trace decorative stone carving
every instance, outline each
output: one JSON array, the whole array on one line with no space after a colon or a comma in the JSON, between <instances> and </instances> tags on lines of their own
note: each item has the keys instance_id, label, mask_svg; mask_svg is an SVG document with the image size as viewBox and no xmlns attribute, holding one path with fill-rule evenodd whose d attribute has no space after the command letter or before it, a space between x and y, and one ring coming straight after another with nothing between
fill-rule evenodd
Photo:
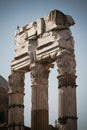
<instances>
[{"instance_id":1,"label":"decorative stone carving","mask_svg":"<svg viewBox=\"0 0 87 130\"><path fill-rule=\"evenodd\" d=\"M60 52L62 53L58 56L57 60L58 70L58 74L60 75L71 74L75 74L76 73L75 66L76 68L76 63L73 55L70 54L66 52Z\"/></svg>"},{"instance_id":2,"label":"decorative stone carving","mask_svg":"<svg viewBox=\"0 0 87 130\"><path fill-rule=\"evenodd\" d=\"M46 110L44 109L48 110L48 82L49 70L49 66L40 64L35 64L35 66L31 67L31 74L32 88L32 110L37 110L42 109ZM38 99L38 103L36 100L34 99Z\"/></svg>"},{"instance_id":3,"label":"decorative stone carving","mask_svg":"<svg viewBox=\"0 0 87 130\"><path fill-rule=\"evenodd\" d=\"M48 81L47 83L48 79L49 71L48 72L49 67L47 66L45 66L41 64L36 64L35 66L31 68L31 77L32 85L36 85L40 83L43 83L45 85L46 84L47 86Z\"/></svg>"},{"instance_id":4,"label":"decorative stone carving","mask_svg":"<svg viewBox=\"0 0 87 130\"><path fill-rule=\"evenodd\" d=\"M18 28L15 37L15 45L16 43L15 58L13 62L12 60L12 68L16 70L20 68L22 68L22 64L21 65L20 59L23 59L22 63L23 62L25 63L24 61L24 57L27 56L29 57L31 61L30 63L31 65L31 62L35 62L37 61L44 60L48 58L50 59L49 56L50 56L52 60L52 57L56 51L60 51L58 49L59 47L64 48L73 49L74 44L73 39L71 35L71 33L69 29L69 26L74 25L74 21L71 16L66 15L61 12L57 10L55 10L51 12L46 16L36 21L26 25L24 27L20 28ZM33 49L30 51L31 46ZM31 41L34 40L34 42ZM31 60L32 57L33 60ZM27 58L27 61L29 62ZM32 47L35 46L34 48ZM16 60L16 64L15 62ZM24 67L24 64L23 65Z\"/></svg>"},{"instance_id":5,"label":"decorative stone carving","mask_svg":"<svg viewBox=\"0 0 87 130\"><path fill-rule=\"evenodd\" d=\"M48 130L48 84L49 68L49 64L48 66L44 64L41 64L38 63L34 64L34 66L31 66L31 73L32 89L32 119L31 117L32 122L31 124L32 130Z\"/></svg>"},{"instance_id":6,"label":"decorative stone carving","mask_svg":"<svg viewBox=\"0 0 87 130\"><path fill-rule=\"evenodd\" d=\"M71 74L68 74L64 75L59 75L58 78L59 84L58 82L59 86L58 88L71 86L72 87L76 87L77 86L76 83L76 78L77 76Z\"/></svg>"},{"instance_id":7,"label":"decorative stone carving","mask_svg":"<svg viewBox=\"0 0 87 130\"><path fill-rule=\"evenodd\" d=\"M13 72L9 77L9 90L7 91L12 92L23 92L24 90L24 73L22 72Z\"/></svg>"},{"instance_id":8,"label":"decorative stone carving","mask_svg":"<svg viewBox=\"0 0 87 130\"><path fill-rule=\"evenodd\" d=\"M65 14L57 10L53 10L55 11L52 11L46 16L36 21L26 25L24 27L20 28L18 27L15 37L15 42L16 46L15 55L14 59L11 64L11 69L15 71L9 76L9 100L9 109L16 109L20 116L20 122L23 122L23 98L24 84L23 79L24 81L24 75L23 71L26 72L30 72L31 77L32 89L32 101L31 120L31 130L48 130L48 84L49 68L54 66L51 63L55 61L57 62L58 69L59 95L59 110L59 120L58 129L61 130L77 130L77 124L76 120L77 115L76 110L76 75L75 77L76 69L76 64L74 50L74 42L73 37L69 28L70 26L75 24L75 23L72 17ZM15 117L15 123L18 124L19 119ZM13 117L14 113L13 114L11 110L10 113L10 117L14 118ZM20 115L20 109L22 110ZM15 102L15 98L16 100L18 102ZM13 123L11 120L9 122Z\"/></svg>"},{"instance_id":9,"label":"decorative stone carving","mask_svg":"<svg viewBox=\"0 0 87 130\"><path fill-rule=\"evenodd\" d=\"M39 38L38 37L37 46L38 46L36 52L36 58L38 61L40 57L41 57L40 61L41 59L45 59L45 57L48 57L49 59L49 54L52 58L54 54L56 58L57 56L62 51L66 51L64 50L71 52L69 53L73 53L74 49L74 42L73 38L71 34L71 31L69 29L65 29L63 30L57 30L56 32L56 30L45 33Z\"/></svg>"},{"instance_id":10,"label":"decorative stone carving","mask_svg":"<svg viewBox=\"0 0 87 130\"><path fill-rule=\"evenodd\" d=\"M58 39L59 47L66 49L68 49L73 50L74 48L74 42L73 38L71 34L71 31L68 29L64 29L66 30L57 31L59 32L55 34L58 35L55 37L59 37L56 39Z\"/></svg>"}]
</instances>

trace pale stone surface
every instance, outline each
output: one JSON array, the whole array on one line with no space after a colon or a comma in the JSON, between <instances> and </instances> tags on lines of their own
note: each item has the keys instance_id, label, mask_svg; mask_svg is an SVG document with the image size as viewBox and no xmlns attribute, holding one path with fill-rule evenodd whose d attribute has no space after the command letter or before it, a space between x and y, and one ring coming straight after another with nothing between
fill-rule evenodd
<instances>
[{"instance_id":1,"label":"pale stone surface","mask_svg":"<svg viewBox=\"0 0 87 130\"><path fill-rule=\"evenodd\" d=\"M30 28L27 32L27 36L30 38L28 39L33 39L35 37L36 33L36 29L37 28L34 27ZM33 38L33 36L34 36L34 37Z\"/></svg>"},{"instance_id":2,"label":"pale stone surface","mask_svg":"<svg viewBox=\"0 0 87 130\"><path fill-rule=\"evenodd\" d=\"M44 25L44 21L42 17L41 19L40 19L36 21L37 23L37 29L36 27L37 31L37 35L43 34L45 30Z\"/></svg>"},{"instance_id":3,"label":"pale stone surface","mask_svg":"<svg viewBox=\"0 0 87 130\"><path fill-rule=\"evenodd\" d=\"M23 92L24 90L24 73L22 72L13 72L12 75L9 76L9 83L10 89L9 87L9 92Z\"/></svg>"},{"instance_id":4,"label":"pale stone surface","mask_svg":"<svg viewBox=\"0 0 87 130\"><path fill-rule=\"evenodd\" d=\"M37 64L39 65L35 65L35 66L31 68L31 74L32 88L32 110L42 110L40 109L44 110L48 110L48 82L49 70L49 66L44 66L46 65ZM39 102L36 101L37 99L38 101Z\"/></svg>"},{"instance_id":5,"label":"pale stone surface","mask_svg":"<svg viewBox=\"0 0 87 130\"><path fill-rule=\"evenodd\" d=\"M70 74L75 74L76 73L75 66L76 68L76 63L73 55L70 54L65 51L66 52L61 52L61 53L58 57L57 61L58 67L58 73L59 75Z\"/></svg>"},{"instance_id":6,"label":"pale stone surface","mask_svg":"<svg viewBox=\"0 0 87 130\"><path fill-rule=\"evenodd\" d=\"M13 129L13 128L14 122L16 126L17 125L18 127L16 127L16 130L20 130L19 129L19 125L21 125L20 128L21 126L21 130L24 130L24 126L23 128L24 122L24 72L16 71L14 73L13 71L9 77L9 88L8 86L9 90L8 88L9 98L9 107L8 120L8 124L9 126L12 125L11 129Z\"/></svg>"},{"instance_id":7,"label":"pale stone surface","mask_svg":"<svg viewBox=\"0 0 87 130\"><path fill-rule=\"evenodd\" d=\"M39 129L44 130L48 130L48 107L49 109L48 102L48 87L49 69L53 66L52 62L56 62L58 67L58 71L59 93L59 98L58 96L59 102L59 113L58 111L59 118L59 122L58 126L59 130L77 130L77 126L76 97L76 86L75 82L76 78L75 73L76 75L76 64L74 50L74 42L72 34L69 28L70 26L75 24L75 23L72 17L68 15L66 15L61 12L57 10L53 10L55 11L51 11L48 15L29 24L28 24L21 28L18 27L17 31L15 35L15 43L16 47L15 54L13 61L11 63L11 69L12 73L9 77L9 105L13 105L14 104L16 105L15 112L13 108L12 107L9 111L9 123L15 122L17 125L19 121L20 122L23 123L23 105L20 110L18 104L23 104L24 82L24 75L26 72L30 72L32 86L31 84L32 90L32 121L31 130L37 130ZM14 114L16 112L18 115L16 118ZM44 123L41 122L43 121L42 116L44 119ZM36 126L37 128L33 127ZM18 130L17 127L16 130ZM45 113L44 115L42 114Z\"/></svg>"},{"instance_id":8,"label":"pale stone surface","mask_svg":"<svg viewBox=\"0 0 87 130\"><path fill-rule=\"evenodd\" d=\"M43 61L47 56L51 55L53 49L55 46L56 50L54 51L59 51L58 49L60 48L73 49L74 45L74 43L73 38L69 29L69 25L70 26L74 24L74 21L71 16L66 15L59 11L55 10L54 10L46 16L40 19L39 19L35 22L30 23L23 27L18 29L17 30L15 37L16 50L15 53L15 58L17 58L17 63L20 64L18 61L19 60L23 57L29 55L32 63L32 58L34 61L38 61L42 59L41 57L43 57ZM15 69L15 59L12 63L12 68ZM31 52L31 47L35 46ZM30 42L33 40L34 40L34 42ZM33 45L28 45L31 44ZM20 67L21 69L21 64ZM19 67L18 68L19 70Z\"/></svg>"}]
</instances>

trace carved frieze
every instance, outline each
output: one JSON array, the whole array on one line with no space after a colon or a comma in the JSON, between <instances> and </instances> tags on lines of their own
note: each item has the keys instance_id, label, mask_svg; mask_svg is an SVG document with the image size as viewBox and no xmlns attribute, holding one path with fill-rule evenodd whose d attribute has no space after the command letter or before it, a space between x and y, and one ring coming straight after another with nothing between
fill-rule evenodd
<instances>
[{"instance_id":1,"label":"carved frieze","mask_svg":"<svg viewBox=\"0 0 87 130\"><path fill-rule=\"evenodd\" d=\"M56 50L54 48L58 49L57 50L57 52L59 48L63 49L67 49L71 51L72 50L73 52L74 46L74 42L73 38L71 34L71 31L69 29L66 29L62 30L57 30L56 32L56 30L45 33L39 38L38 39L37 44L37 48L36 53L38 58L38 54L39 56L41 54L42 56L44 52L46 52L50 54L51 54L51 51Z\"/></svg>"},{"instance_id":2,"label":"carved frieze","mask_svg":"<svg viewBox=\"0 0 87 130\"><path fill-rule=\"evenodd\" d=\"M15 53L15 58L13 62L12 63L12 68L17 69L15 68L19 68L19 67L14 67L19 65L17 65L18 63L20 64L20 69L22 66L20 60L27 56L29 56L31 62L28 64L34 63L34 62L42 60L42 61L48 58L50 63L53 59L52 59L57 52L58 52L60 47L64 49L73 50L74 46L74 43L73 38L69 29L69 25L70 26L74 24L74 21L71 16L66 15L61 12L57 10L53 10L53 11L48 14L48 15L29 24L25 25L26 26L19 28L18 26L17 31L15 37L15 42L16 46ZM17 64L15 64L15 61L17 61ZM50 55L51 59L49 57Z\"/></svg>"}]
</instances>

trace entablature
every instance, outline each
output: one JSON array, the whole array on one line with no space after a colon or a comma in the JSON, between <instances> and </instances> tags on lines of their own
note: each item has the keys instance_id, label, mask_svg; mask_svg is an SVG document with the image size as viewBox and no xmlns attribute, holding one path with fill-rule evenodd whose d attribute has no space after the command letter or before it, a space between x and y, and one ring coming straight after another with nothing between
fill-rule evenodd
<instances>
[{"instance_id":1,"label":"entablature","mask_svg":"<svg viewBox=\"0 0 87 130\"><path fill-rule=\"evenodd\" d=\"M57 10L53 10L55 11L52 11L46 16L25 26L21 28L18 27L15 36L15 42L16 46L14 59L13 60L11 64L11 68L15 70L20 69L24 69L28 68L26 71L30 70L29 65L36 62L47 62L49 63L55 61L55 60L58 55L59 54L64 51L74 55L74 41L70 31L69 27L75 23L71 16L63 14L63 13Z\"/></svg>"}]
</instances>

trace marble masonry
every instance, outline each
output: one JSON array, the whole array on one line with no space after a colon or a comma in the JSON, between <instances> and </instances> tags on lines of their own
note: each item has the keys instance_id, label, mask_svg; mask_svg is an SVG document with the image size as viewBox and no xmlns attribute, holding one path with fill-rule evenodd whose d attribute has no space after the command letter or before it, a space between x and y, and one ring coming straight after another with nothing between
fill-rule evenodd
<instances>
[{"instance_id":1,"label":"marble masonry","mask_svg":"<svg viewBox=\"0 0 87 130\"><path fill-rule=\"evenodd\" d=\"M13 130L13 126L15 126L15 130L24 130L24 85L25 73L30 72L32 85L31 84L32 92L32 99L31 120L31 130L49 130L49 115L48 94L48 80L50 72L50 68L54 68L54 62L57 64L58 68L58 78L57 76L58 82L58 127L54 129L63 130L77 130L77 118L76 97L76 63L74 49L74 41L70 28L70 26L74 25L75 23L72 17L68 15L66 15L60 11L56 10L53 10L46 16L26 25L23 27L17 27L17 30L15 34L15 55L11 63L11 72L9 76L9 87L8 91L9 97L9 114L8 116L9 130Z\"/></svg>"}]
</instances>

